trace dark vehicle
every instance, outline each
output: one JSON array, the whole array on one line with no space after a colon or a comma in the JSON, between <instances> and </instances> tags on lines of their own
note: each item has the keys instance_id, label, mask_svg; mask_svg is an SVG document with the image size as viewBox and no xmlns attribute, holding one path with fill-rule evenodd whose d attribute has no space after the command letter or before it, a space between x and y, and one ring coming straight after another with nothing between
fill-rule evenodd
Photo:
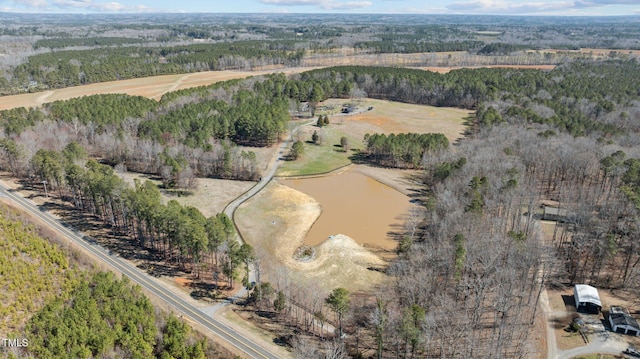
<instances>
[{"instance_id":1,"label":"dark vehicle","mask_svg":"<svg viewBox=\"0 0 640 359\"><path fill-rule=\"evenodd\" d=\"M640 358L640 351L630 347L623 351L623 354L629 355L631 356Z\"/></svg>"}]
</instances>

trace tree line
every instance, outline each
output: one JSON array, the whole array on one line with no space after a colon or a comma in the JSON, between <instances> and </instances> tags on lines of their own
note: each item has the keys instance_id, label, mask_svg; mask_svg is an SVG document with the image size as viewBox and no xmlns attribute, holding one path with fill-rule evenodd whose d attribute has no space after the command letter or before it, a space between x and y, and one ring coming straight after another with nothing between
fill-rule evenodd
<instances>
[{"instance_id":1,"label":"tree line","mask_svg":"<svg viewBox=\"0 0 640 359\"><path fill-rule=\"evenodd\" d=\"M423 40L412 41L392 40L379 41L357 42L354 46L355 49L369 50L367 52L378 53L413 53L436 52L467 51L472 51L482 47L484 43L480 41L470 41L472 40L463 41L422 42Z\"/></svg>"},{"instance_id":2,"label":"tree line","mask_svg":"<svg viewBox=\"0 0 640 359\"><path fill-rule=\"evenodd\" d=\"M364 138L366 146L364 153L367 159L373 163L383 166L405 168L420 168L424 156L431 155L438 151L444 150L449 147L449 140L442 134L430 134L402 133L389 135L381 134L366 134Z\"/></svg>"},{"instance_id":3,"label":"tree line","mask_svg":"<svg viewBox=\"0 0 640 359\"><path fill-rule=\"evenodd\" d=\"M62 153L40 149L30 162L38 181L46 181L51 195L57 193L59 197L72 203L74 207L84 215L97 217L124 241L123 245L132 245L139 249L143 248L153 256L180 270L189 271L199 278L201 273L211 273L210 279L225 279L228 286L232 286L240 264L251 257L251 248L244 244L240 247L235 238L235 226L225 214L219 214L206 219L197 208L180 205L175 199L163 205L158 187L150 181L143 183L136 181L132 188L119 177L111 166L101 164L94 160L86 160L86 154L80 145L72 142Z\"/></svg>"},{"instance_id":4,"label":"tree line","mask_svg":"<svg viewBox=\"0 0 640 359\"><path fill-rule=\"evenodd\" d=\"M10 75L11 80L3 84L0 93L5 94L17 93L22 88L27 88L30 82L34 81L38 89L52 89L101 82L152 76L203 71L241 69L250 69L256 66L279 64L293 66L302 58L304 51L291 48L285 44L274 45L263 41L240 41L232 43L201 44L166 47L109 47L84 50L63 50L30 56L26 62L15 67Z\"/></svg>"},{"instance_id":5,"label":"tree line","mask_svg":"<svg viewBox=\"0 0 640 359\"><path fill-rule=\"evenodd\" d=\"M58 38L47 38L36 41L33 46L34 49L44 48L55 49L70 47L90 47L113 46L132 45L141 44L145 42L143 39L137 38L111 37L85 37L79 38L62 37Z\"/></svg>"}]
</instances>

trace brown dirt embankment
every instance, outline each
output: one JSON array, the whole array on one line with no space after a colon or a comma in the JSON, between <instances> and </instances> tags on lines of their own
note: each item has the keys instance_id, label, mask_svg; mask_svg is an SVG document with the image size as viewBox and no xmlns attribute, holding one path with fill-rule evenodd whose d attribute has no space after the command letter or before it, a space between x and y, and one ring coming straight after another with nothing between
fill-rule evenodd
<instances>
[{"instance_id":1,"label":"brown dirt embankment","mask_svg":"<svg viewBox=\"0 0 640 359\"><path fill-rule=\"evenodd\" d=\"M282 185L275 180L254 197L238 208L235 218L245 240L254 247L261 262L262 275L270 281L277 282L285 276L299 283L312 282L327 292L337 287L345 287L352 291L368 290L373 286L386 280L384 274L371 269L384 265L383 261L348 237L343 235L336 235L315 247L315 253L309 258L299 260L294 257L295 251L303 245L306 233L321 213L320 205L311 197L303 193Z\"/></svg>"}]
</instances>

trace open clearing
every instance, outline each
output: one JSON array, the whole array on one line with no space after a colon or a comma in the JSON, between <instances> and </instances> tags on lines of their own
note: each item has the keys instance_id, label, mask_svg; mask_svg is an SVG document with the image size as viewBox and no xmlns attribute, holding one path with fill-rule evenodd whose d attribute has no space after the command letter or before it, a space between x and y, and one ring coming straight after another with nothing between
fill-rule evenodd
<instances>
[{"instance_id":1,"label":"open clearing","mask_svg":"<svg viewBox=\"0 0 640 359\"><path fill-rule=\"evenodd\" d=\"M350 134L348 128L334 124L320 128L313 126L306 126L301 128L296 134L294 138L304 143L304 152L298 160L282 162L277 171L277 176L292 176L309 175L326 173L347 165L351 163L350 157L354 152L345 152L339 146L341 137L347 137L352 145L353 150L362 148L362 138ZM321 144L315 144L310 141L314 132L317 132L323 139Z\"/></svg>"},{"instance_id":2,"label":"open clearing","mask_svg":"<svg viewBox=\"0 0 640 359\"><path fill-rule=\"evenodd\" d=\"M371 99L363 99L358 106L365 108L374 107L369 111L356 113L351 115L344 116L344 123L349 133L362 139L366 133L405 133L409 132L422 133L442 133L452 142L461 137L465 128L464 123L464 118L472 114L469 110L455 108L437 107ZM345 101L332 100L341 103Z\"/></svg>"},{"instance_id":3,"label":"open clearing","mask_svg":"<svg viewBox=\"0 0 640 359\"><path fill-rule=\"evenodd\" d=\"M45 103L98 94L111 94L120 93L135 96L142 96L158 100L166 93L182 89L208 85L222 81L280 72L288 74L310 70L310 68L284 68L259 71L210 71L185 74L165 75L108 82L98 83L34 93L0 97L0 110L21 107L37 107Z\"/></svg>"},{"instance_id":4,"label":"open clearing","mask_svg":"<svg viewBox=\"0 0 640 359\"><path fill-rule=\"evenodd\" d=\"M321 128L314 126L303 127L296 135L296 139L305 143L303 155L300 159L283 163L278 170L277 176L296 176L326 173L351 163L349 158L355 150L364 148L363 138L365 134L382 133L443 133L452 143L463 136L465 128L464 119L473 113L467 110L455 108L440 108L431 106L408 104L383 100L369 99L355 100L358 110L352 114L344 114L340 113L342 105L350 101L343 99L330 99L318 105L329 109L316 113L329 116L330 124ZM341 137L347 137L351 148L351 152L344 152L339 146ZM311 143L311 138L314 131L321 135L324 139L321 145Z\"/></svg>"},{"instance_id":5,"label":"open clearing","mask_svg":"<svg viewBox=\"0 0 640 359\"><path fill-rule=\"evenodd\" d=\"M617 355L628 346L640 347L640 338L611 332L608 328L607 315L611 305L618 305L630 309L632 316L636 317L640 313L633 309L640 307L640 301L634 293L622 290L609 290L598 287L598 291L602 304L602 313L596 315L580 313L576 311L573 293L573 287L558 283L545 288L544 300L548 303L547 308L543 305L546 311L548 336L550 344L555 341L559 358L566 358L567 354L577 351L582 352L576 357L585 358L598 358L599 353L613 353ZM573 319L579 315L587 324L586 333L591 343L585 343L579 333L573 332L567 330ZM544 241L549 245L554 245L553 237L556 221L541 220L540 225ZM556 235L560 236L563 229L558 229ZM542 203L554 204L547 200Z\"/></svg>"},{"instance_id":6,"label":"open clearing","mask_svg":"<svg viewBox=\"0 0 640 359\"><path fill-rule=\"evenodd\" d=\"M578 314L575 308L575 301L573 297L573 287L548 290L549 306L552 312L550 316L550 320L553 324L558 345L558 349L565 350L586 346L579 334L564 331L569 325L573 316ZM623 306L630 309L633 316L638 315L632 308L638 308L639 303L634 294L625 291L609 290L598 288L598 293L602 302L602 312L607 314L611 305ZM640 347L640 338L632 336L615 333L607 331L607 334L613 339L620 341L624 341L633 346ZM602 322L606 318L604 314L592 315L586 315L581 313L582 318L588 318L596 322ZM591 333L588 337L597 336L599 333Z\"/></svg>"},{"instance_id":7,"label":"open clearing","mask_svg":"<svg viewBox=\"0 0 640 359\"><path fill-rule=\"evenodd\" d=\"M462 68L493 67L509 67L543 69L553 69L556 65L532 65L522 64L528 60L516 56L504 56L499 61L515 63L517 65L497 64L496 56L488 56L471 54L466 51L432 52L422 53L382 53L376 54L366 53L366 50L359 50L343 47L329 53L325 51L319 54L309 52L301 62L301 66L315 66L319 67L332 66L351 66L355 65L366 66L408 67L426 69L436 72L447 72L453 69ZM557 52L554 50L537 50L536 53ZM606 52L616 50L600 50Z\"/></svg>"},{"instance_id":8,"label":"open clearing","mask_svg":"<svg viewBox=\"0 0 640 359\"><path fill-rule=\"evenodd\" d=\"M178 195L168 191L161 189L161 202L165 204L171 200L175 200L184 206L190 206L198 208L206 218L217 214L223 211L226 205L254 186L256 182L228 180L208 178L198 178L198 187L187 195ZM162 183L153 177L146 175L137 173L127 172L119 175L133 187L134 179L138 179L143 183L148 179L158 186Z\"/></svg>"}]
</instances>

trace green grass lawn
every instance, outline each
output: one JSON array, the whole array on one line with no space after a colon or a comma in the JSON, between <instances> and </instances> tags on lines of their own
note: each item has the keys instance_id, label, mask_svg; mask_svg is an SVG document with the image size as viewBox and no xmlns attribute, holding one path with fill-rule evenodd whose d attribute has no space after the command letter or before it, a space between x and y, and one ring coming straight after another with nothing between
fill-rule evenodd
<instances>
[{"instance_id":1,"label":"green grass lawn","mask_svg":"<svg viewBox=\"0 0 640 359\"><path fill-rule=\"evenodd\" d=\"M278 169L277 176L292 176L309 175L326 173L351 163L350 157L356 149L361 149L363 145L361 140L340 130L339 126L330 124L321 129L315 126L306 129L300 136L300 140L304 142L304 152L299 159L292 161L285 161ZM310 143L311 135L314 130L324 132L324 140L321 145ZM342 150L339 146L341 137L345 136L349 139L351 146L351 150L347 153Z\"/></svg>"}]
</instances>

